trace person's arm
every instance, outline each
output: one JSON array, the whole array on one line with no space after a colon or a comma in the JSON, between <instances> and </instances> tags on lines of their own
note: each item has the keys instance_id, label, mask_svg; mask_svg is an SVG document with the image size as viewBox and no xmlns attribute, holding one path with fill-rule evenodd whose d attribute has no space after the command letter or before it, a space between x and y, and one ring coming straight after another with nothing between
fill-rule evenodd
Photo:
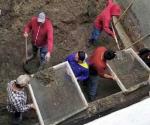
<instances>
[{"instance_id":1,"label":"person's arm","mask_svg":"<svg viewBox=\"0 0 150 125\"><path fill-rule=\"evenodd\" d=\"M113 37L114 37L114 33L113 32L110 28L110 24L109 26L111 20L107 19L104 19L103 22L103 27L106 33L107 33Z\"/></svg>"},{"instance_id":2,"label":"person's arm","mask_svg":"<svg viewBox=\"0 0 150 125\"><path fill-rule=\"evenodd\" d=\"M47 22L47 26L48 32L47 30L48 40L47 38L48 42L48 52L50 52L51 54L53 47L53 27L50 21L48 24Z\"/></svg>"},{"instance_id":3,"label":"person's arm","mask_svg":"<svg viewBox=\"0 0 150 125\"><path fill-rule=\"evenodd\" d=\"M75 53L68 55L65 60L66 61L70 62L74 61L75 55Z\"/></svg>"},{"instance_id":4,"label":"person's arm","mask_svg":"<svg viewBox=\"0 0 150 125\"><path fill-rule=\"evenodd\" d=\"M17 100L14 106L18 113L19 112L23 112L27 111L32 108L33 108L33 104L27 104L25 105L21 102L25 100L20 99L18 100Z\"/></svg>"},{"instance_id":5,"label":"person's arm","mask_svg":"<svg viewBox=\"0 0 150 125\"><path fill-rule=\"evenodd\" d=\"M113 79L116 79L111 75L104 72L97 73L100 74L98 75L104 78L111 79L115 80Z\"/></svg>"},{"instance_id":6,"label":"person's arm","mask_svg":"<svg viewBox=\"0 0 150 125\"><path fill-rule=\"evenodd\" d=\"M78 79L76 80L82 81L86 80L89 76L89 70L83 70L80 76L76 78Z\"/></svg>"},{"instance_id":7,"label":"person's arm","mask_svg":"<svg viewBox=\"0 0 150 125\"><path fill-rule=\"evenodd\" d=\"M47 37L48 47L48 51L45 57L46 61L49 62L51 55L51 54L53 47L53 27L50 21L49 20L46 26L47 26L47 35L48 39Z\"/></svg>"},{"instance_id":8,"label":"person's arm","mask_svg":"<svg viewBox=\"0 0 150 125\"><path fill-rule=\"evenodd\" d=\"M103 69L99 68L98 72L99 76L105 78L110 79L114 79L112 80L116 79L111 75L107 73L106 73L105 69Z\"/></svg>"},{"instance_id":9,"label":"person's arm","mask_svg":"<svg viewBox=\"0 0 150 125\"><path fill-rule=\"evenodd\" d=\"M29 32L31 31L32 27L32 20L34 19L32 19L25 25L24 32L24 36L27 37Z\"/></svg>"},{"instance_id":10,"label":"person's arm","mask_svg":"<svg viewBox=\"0 0 150 125\"><path fill-rule=\"evenodd\" d=\"M111 79L115 80L113 79L115 79L112 75L108 74L106 74L102 75L106 78Z\"/></svg>"}]
</instances>

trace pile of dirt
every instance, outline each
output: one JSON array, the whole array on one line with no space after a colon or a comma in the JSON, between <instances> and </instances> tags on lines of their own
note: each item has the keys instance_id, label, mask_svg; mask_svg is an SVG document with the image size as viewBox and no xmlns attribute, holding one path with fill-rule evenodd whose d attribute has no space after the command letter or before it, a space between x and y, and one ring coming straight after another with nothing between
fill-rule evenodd
<instances>
[{"instance_id":1,"label":"pile of dirt","mask_svg":"<svg viewBox=\"0 0 150 125\"><path fill-rule=\"evenodd\" d=\"M55 76L55 72L53 68L47 68L49 69L45 69L38 72L34 75L34 79L35 78L42 83L43 83L44 86L49 86L49 84L54 84L56 82L56 78L53 76Z\"/></svg>"}]
</instances>

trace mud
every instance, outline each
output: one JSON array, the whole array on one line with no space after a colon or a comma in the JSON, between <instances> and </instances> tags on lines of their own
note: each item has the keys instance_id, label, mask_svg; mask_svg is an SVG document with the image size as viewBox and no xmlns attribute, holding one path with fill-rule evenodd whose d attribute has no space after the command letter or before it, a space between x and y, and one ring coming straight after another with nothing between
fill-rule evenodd
<instances>
[{"instance_id":1,"label":"mud","mask_svg":"<svg viewBox=\"0 0 150 125\"><path fill-rule=\"evenodd\" d=\"M36 73L33 78L35 78L39 81L45 86L50 86L50 84L55 84L56 83L55 72L53 69L54 68L51 68L47 69L41 70Z\"/></svg>"}]
</instances>

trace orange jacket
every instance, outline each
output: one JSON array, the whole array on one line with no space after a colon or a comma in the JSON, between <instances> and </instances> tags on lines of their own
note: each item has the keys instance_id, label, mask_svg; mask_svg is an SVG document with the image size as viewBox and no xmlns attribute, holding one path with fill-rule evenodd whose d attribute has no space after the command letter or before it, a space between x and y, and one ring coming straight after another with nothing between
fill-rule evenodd
<instances>
[{"instance_id":1,"label":"orange jacket","mask_svg":"<svg viewBox=\"0 0 150 125\"><path fill-rule=\"evenodd\" d=\"M104 53L107 49L104 47L100 47L96 48L92 54L89 59L89 65L95 68L93 69L96 70L98 74L102 77L104 77L106 66L107 68L106 61L103 57Z\"/></svg>"}]
</instances>

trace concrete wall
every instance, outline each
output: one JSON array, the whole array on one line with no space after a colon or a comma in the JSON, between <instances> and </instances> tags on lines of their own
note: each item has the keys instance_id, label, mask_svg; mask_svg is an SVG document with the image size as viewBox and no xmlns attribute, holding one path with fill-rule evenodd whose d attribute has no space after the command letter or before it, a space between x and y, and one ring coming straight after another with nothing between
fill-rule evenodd
<instances>
[{"instance_id":1,"label":"concrete wall","mask_svg":"<svg viewBox=\"0 0 150 125\"><path fill-rule=\"evenodd\" d=\"M136 0L132 6L129 10L126 15L122 21L122 23L125 27L126 30L130 36L132 40L133 41L137 39L139 37L144 35L148 33L150 33L150 6L149 8L150 4L150 0ZM117 1L122 7L123 8L125 9L132 0L117 0ZM149 47L150 49L150 37L148 38L146 38L143 42L145 47Z\"/></svg>"}]
</instances>

